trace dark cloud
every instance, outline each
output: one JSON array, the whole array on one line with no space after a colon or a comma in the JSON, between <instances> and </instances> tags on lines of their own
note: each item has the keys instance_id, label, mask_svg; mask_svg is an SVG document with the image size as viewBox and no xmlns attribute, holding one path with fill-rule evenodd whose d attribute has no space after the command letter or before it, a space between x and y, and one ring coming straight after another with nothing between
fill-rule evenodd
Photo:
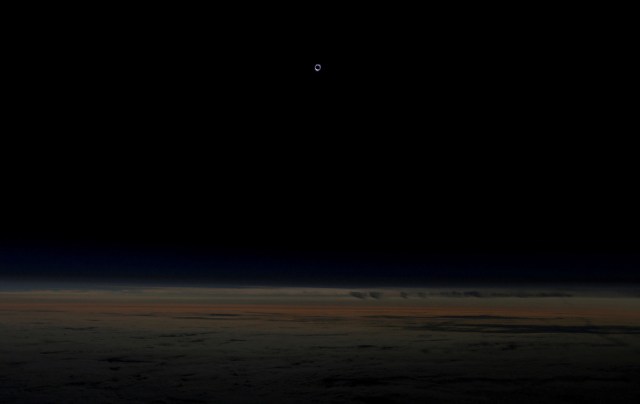
<instances>
[{"instance_id":1,"label":"dark cloud","mask_svg":"<svg viewBox=\"0 0 640 404\"><path fill-rule=\"evenodd\" d=\"M383 296L384 295L383 292L371 291L370 293L369 291L369 296L370 296L375 299L381 299Z\"/></svg>"},{"instance_id":2,"label":"dark cloud","mask_svg":"<svg viewBox=\"0 0 640 404\"><path fill-rule=\"evenodd\" d=\"M569 333L600 334L604 335L611 334L623 334L640 335L640 327L632 326L598 326L590 325L574 326L552 325L526 324L507 324L485 323L478 324L470 323L435 323L413 326L407 326L406 329L423 330L457 332L499 333L525 334L542 333Z\"/></svg>"},{"instance_id":3,"label":"dark cloud","mask_svg":"<svg viewBox=\"0 0 640 404\"><path fill-rule=\"evenodd\" d=\"M384 296L383 292L374 291L366 292L358 292L352 291L348 294L359 299L365 299L369 297L373 298L374 299L380 299Z\"/></svg>"}]
</instances>

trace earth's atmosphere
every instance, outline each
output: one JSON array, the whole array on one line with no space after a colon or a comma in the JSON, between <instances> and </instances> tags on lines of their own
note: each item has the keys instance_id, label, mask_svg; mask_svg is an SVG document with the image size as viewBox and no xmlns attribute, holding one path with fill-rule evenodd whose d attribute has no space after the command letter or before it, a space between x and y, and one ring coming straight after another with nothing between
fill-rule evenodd
<instances>
[{"instance_id":1,"label":"earth's atmosphere","mask_svg":"<svg viewBox=\"0 0 640 404\"><path fill-rule=\"evenodd\" d=\"M635 402L640 396L640 300L636 292L587 290L427 289L211 288L169 288L116 287L97 289L5 289L0 295L0 403L122 402L191 403L296 403L517 402L524 403L577 402Z\"/></svg>"}]
</instances>

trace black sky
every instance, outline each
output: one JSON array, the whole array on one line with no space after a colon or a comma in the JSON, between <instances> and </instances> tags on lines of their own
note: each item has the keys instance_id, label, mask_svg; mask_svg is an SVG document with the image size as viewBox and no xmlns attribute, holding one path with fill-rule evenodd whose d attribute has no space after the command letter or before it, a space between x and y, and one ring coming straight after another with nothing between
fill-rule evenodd
<instances>
[{"instance_id":1,"label":"black sky","mask_svg":"<svg viewBox=\"0 0 640 404\"><path fill-rule=\"evenodd\" d=\"M115 27L112 20L96 18L51 19L33 12L12 31L12 75L7 76L11 135L2 140L2 276L208 278L235 281L316 282L460 279L638 281L637 160L630 136L629 62L621 23L613 30L570 14L553 13L530 19L506 12L479 19L466 12L449 14L449 18L348 25L344 31L329 23L322 31L309 21L294 34L286 29L245 31L200 21L184 22L134 18ZM315 62L324 65L320 73L313 72Z\"/></svg>"}]
</instances>

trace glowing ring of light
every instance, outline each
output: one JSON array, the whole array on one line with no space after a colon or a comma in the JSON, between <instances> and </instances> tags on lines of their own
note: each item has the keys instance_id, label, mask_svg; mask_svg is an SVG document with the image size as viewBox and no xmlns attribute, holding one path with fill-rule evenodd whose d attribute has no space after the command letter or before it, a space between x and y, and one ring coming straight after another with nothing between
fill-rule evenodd
<instances>
[{"instance_id":1,"label":"glowing ring of light","mask_svg":"<svg viewBox=\"0 0 640 404\"><path fill-rule=\"evenodd\" d=\"M319 72L321 69L322 68L320 64L315 64L314 69L317 72Z\"/></svg>"}]
</instances>

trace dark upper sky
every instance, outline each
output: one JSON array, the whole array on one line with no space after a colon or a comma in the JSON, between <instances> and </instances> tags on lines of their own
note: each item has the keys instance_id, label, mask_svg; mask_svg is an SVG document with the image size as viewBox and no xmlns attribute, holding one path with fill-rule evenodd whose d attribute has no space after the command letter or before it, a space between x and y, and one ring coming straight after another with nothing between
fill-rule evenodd
<instances>
[{"instance_id":1,"label":"dark upper sky","mask_svg":"<svg viewBox=\"0 0 640 404\"><path fill-rule=\"evenodd\" d=\"M189 267L184 276L209 276L206 268L231 268L224 279L313 279L372 278L466 278L553 279L564 271L573 279L637 279L638 221L634 191L638 168L627 125L631 106L625 101L629 64L620 29L606 31L561 13L546 14L543 30L539 19L507 18L479 19L461 12L423 24L397 22L359 29L319 31L311 23L297 36L261 30L259 35L239 36L200 22L173 27L133 18L116 30L97 19L53 20L31 13L28 24L15 26L11 104L6 112L15 120L13 134L2 141L2 224L0 235L3 274L57 274L61 276L92 275L150 275L180 274L169 268ZM324 66L319 74L312 70L317 61Z\"/></svg>"}]
</instances>

